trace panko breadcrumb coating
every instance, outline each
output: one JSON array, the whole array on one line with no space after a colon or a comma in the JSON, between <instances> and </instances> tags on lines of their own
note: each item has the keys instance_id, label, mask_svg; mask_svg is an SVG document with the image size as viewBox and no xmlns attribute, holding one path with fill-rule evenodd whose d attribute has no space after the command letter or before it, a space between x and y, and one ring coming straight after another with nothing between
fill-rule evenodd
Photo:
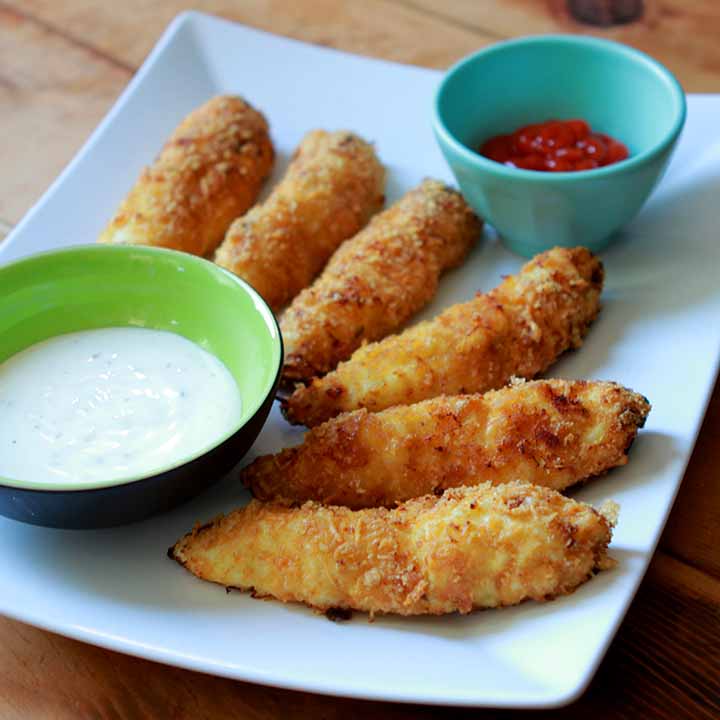
<instances>
[{"instance_id":1,"label":"panko breadcrumb coating","mask_svg":"<svg viewBox=\"0 0 720 720\"><path fill-rule=\"evenodd\" d=\"M310 284L340 243L357 233L383 205L385 172L371 145L349 131L327 132L318 129L305 136L296 152L284 177L265 203L255 208L232 224L215 256L215 262L249 282L264 298L274 310L278 310Z\"/></svg>"},{"instance_id":2,"label":"panko breadcrumb coating","mask_svg":"<svg viewBox=\"0 0 720 720\"><path fill-rule=\"evenodd\" d=\"M405 615L467 613L474 609L514 605L528 599L541 601L569 593L592 576L593 572L613 566L606 553L618 507L612 502L599 511L546 488L515 482L498 486L486 484L449 490L441 497L431 495L409 501L395 509L378 508L355 511L342 507L327 507L311 502L298 507L256 501L186 535L168 553L199 578L231 587L251 590L255 596L275 598L284 602L302 602L319 610L344 609Z\"/></svg>"},{"instance_id":3,"label":"panko breadcrumb coating","mask_svg":"<svg viewBox=\"0 0 720 720\"><path fill-rule=\"evenodd\" d=\"M580 346L589 326L599 311L603 274L602 263L587 248L556 248L540 254L490 292L449 308L432 320L420 323L400 333L362 347L332 372L304 387L298 387L283 405L285 416L292 423L314 426L340 413L364 407L372 411L444 395L482 392L504 386L512 377L530 378L545 370L566 350Z\"/></svg>"},{"instance_id":4,"label":"panko breadcrumb coating","mask_svg":"<svg viewBox=\"0 0 720 720\"><path fill-rule=\"evenodd\" d=\"M308 380L332 370L339 361L347 359L363 342L377 340L397 329L434 297L440 275L446 270L460 264L482 230L482 224L458 192L435 180L427 180L373 219L368 226L340 246L316 281L297 296L282 317L280 322L285 348L284 381Z\"/></svg>"},{"instance_id":5,"label":"panko breadcrumb coating","mask_svg":"<svg viewBox=\"0 0 720 720\"><path fill-rule=\"evenodd\" d=\"M233 220L247 211L256 201L264 182L271 172L274 160L274 151L265 117L242 99L234 96L218 96L194 111L178 126L153 164L145 170L97 241L105 243L147 245L175 249L202 256L214 250L221 241Z\"/></svg>"},{"instance_id":6,"label":"panko breadcrumb coating","mask_svg":"<svg viewBox=\"0 0 720 720\"><path fill-rule=\"evenodd\" d=\"M518 383L484 395L444 396L407 406L397 406L374 414L362 409L339 416L309 431L301 445L259 458L241 472L241 478L257 499L313 500L355 508L390 506L414 497L487 481L496 484L519 480L560 490L627 462L627 452L651 407L644 397L612 382L542 380Z\"/></svg>"}]
</instances>

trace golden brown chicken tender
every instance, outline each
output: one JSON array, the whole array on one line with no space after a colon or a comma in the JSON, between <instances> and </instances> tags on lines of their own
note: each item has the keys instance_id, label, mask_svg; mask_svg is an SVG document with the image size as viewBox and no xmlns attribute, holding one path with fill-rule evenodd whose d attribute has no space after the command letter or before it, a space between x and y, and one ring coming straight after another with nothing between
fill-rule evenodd
<instances>
[{"instance_id":1,"label":"golden brown chicken tender","mask_svg":"<svg viewBox=\"0 0 720 720\"><path fill-rule=\"evenodd\" d=\"M252 590L256 596L269 596L285 602L298 601L323 611L336 608L405 615L467 613L474 609L513 605L530 598L540 601L571 592L596 571L613 565L606 554L617 506L610 504L600 511L546 488L515 482L498 486L486 484L449 490L441 497L431 495L407 502L392 511L382 508L355 511L342 507L327 507L309 502L300 507L254 501L247 506L198 529L181 539L168 553L198 577L228 586Z\"/></svg>"},{"instance_id":2,"label":"golden brown chicken tender","mask_svg":"<svg viewBox=\"0 0 720 720\"><path fill-rule=\"evenodd\" d=\"M332 370L339 361L349 358L363 342L376 340L399 328L435 295L440 275L447 269L460 264L481 232L482 224L458 192L435 180L426 180L388 209L373 218L370 224L338 249L314 284L298 295L280 320L285 349L284 381L308 380Z\"/></svg>"},{"instance_id":3,"label":"golden brown chicken tender","mask_svg":"<svg viewBox=\"0 0 720 720\"><path fill-rule=\"evenodd\" d=\"M259 458L241 472L241 478L258 499L312 500L355 508L390 506L408 499L462 485L474 485L487 481L496 484L519 480L560 490L627 462L627 452L651 407L644 397L612 382L543 380L519 383L484 395L444 396L407 406L397 406L374 414L362 409L339 416L309 431L301 445Z\"/></svg>"},{"instance_id":4,"label":"golden brown chicken tender","mask_svg":"<svg viewBox=\"0 0 720 720\"><path fill-rule=\"evenodd\" d=\"M283 404L284 413L290 422L314 426L342 412L364 407L372 412L400 404L408 404L432 397L484 391L504 386L513 376L529 378L543 371L567 349L580 346L589 326L599 311L599 299L603 282L602 263L586 248L555 248L535 257L517 274L507 278L491 292L451 307L432 320L420 323L400 333L360 348L334 371L304 387L299 387Z\"/></svg>"},{"instance_id":5,"label":"golden brown chicken tender","mask_svg":"<svg viewBox=\"0 0 720 720\"><path fill-rule=\"evenodd\" d=\"M248 281L264 298L275 311L281 308L311 282L340 244L360 230L383 205L385 172L371 145L349 131L329 132L315 130L304 137L284 177L265 203L255 208L232 224L215 256L215 262Z\"/></svg>"},{"instance_id":6,"label":"golden brown chicken tender","mask_svg":"<svg viewBox=\"0 0 720 720\"><path fill-rule=\"evenodd\" d=\"M198 255L205 255L216 248L233 220L247 211L256 201L264 182L271 172L274 160L274 151L265 117L241 98L232 96L218 96L192 112L176 129L153 164L145 170L97 241L105 243L148 245L175 249Z\"/></svg>"}]
</instances>

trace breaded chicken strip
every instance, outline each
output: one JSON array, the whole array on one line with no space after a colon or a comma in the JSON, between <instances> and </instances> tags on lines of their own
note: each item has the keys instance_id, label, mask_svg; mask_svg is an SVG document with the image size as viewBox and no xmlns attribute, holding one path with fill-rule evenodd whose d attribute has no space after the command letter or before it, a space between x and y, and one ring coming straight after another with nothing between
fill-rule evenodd
<instances>
[{"instance_id":1,"label":"breaded chicken strip","mask_svg":"<svg viewBox=\"0 0 720 720\"><path fill-rule=\"evenodd\" d=\"M271 172L274 160L274 151L265 117L241 98L232 96L220 96L214 98L190 114L177 128L152 166L144 169L139 179L99 238L99 242L158 246L180 250L197 255L206 255L217 247L233 220L247 211L256 201L264 182Z\"/></svg>"},{"instance_id":2,"label":"breaded chicken strip","mask_svg":"<svg viewBox=\"0 0 720 720\"><path fill-rule=\"evenodd\" d=\"M627 462L627 452L651 407L643 396L614 383L554 380L520 382L485 395L443 396L407 406L397 406L375 414L363 409L343 414L309 431L301 445L262 457L243 470L240 477L258 499L312 500L355 508L391 506L411 498L459 486L489 482L496 484L519 480L560 490Z\"/></svg>"},{"instance_id":3,"label":"breaded chicken strip","mask_svg":"<svg viewBox=\"0 0 720 720\"><path fill-rule=\"evenodd\" d=\"M441 498L431 495L412 500L392 510L381 508L355 511L342 507L327 507L311 502L299 507L253 501L249 505L192 532L177 543L168 553L198 577L228 586L252 590L256 596L270 596L285 602L298 601L323 611L336 608L405 615L467 613L474 609L513 605L530 598L540 601L571 592L597 570L612 566L606 552L617 507L613 503L601 512L549 489L515 482L494 487L489 484L448 490Z\"/></svg>"},{"instance_id":4,"label":"breaded chicken strip","mask_svg":"<svg viewBox=\"0 0 720 720\"><path fill-rule=\"evenodd\" d=\"M425 180L420 186L409 192L391 207L373 218L369 225L343 244L335 253L317 280L296 297L281 319L281 327L285 348L283 376L286 381L305 381L334 369L337 363L348 358L365 341L377 340L396 330L435 295L441 273L461 263L481 232L482 224L458 192L435 180Z\"/></svg>"},{"instance_id":5,"label":"breaded chicken strip","mask_svg":"<svg viewBox=\"0 0 720 720\"><path fill-rule=\"evenodd\" d=\"M264 298L274 310L281 308L311 282L340 244L360 230L383 205L385 172L371 145L349 131L329 132L318 130L308 133L300 144L284 177L265 203L255 208L232 224L215 257L215 262L248 281Z\"/></svg>"},{"instance_id":6,"label":"breaded chicken strip","mask_svg":"<svg viewBox=\"0 0 720 720\"><path fill-rule=\"evenodd\" d=\"M539 255L489 293L450 307L433 320L420 323L398 334L360 348L334 371L304 387L298 387L282 406L290 423L314 426L342 412L364 407L372 411L443 395L482 392L504 386L513 376L529 378L543 371L564 351L581 345L583 337L599 310L599 298L603 282L602 263L586 248L555 248Z\"/></svg>"}]
</instances>

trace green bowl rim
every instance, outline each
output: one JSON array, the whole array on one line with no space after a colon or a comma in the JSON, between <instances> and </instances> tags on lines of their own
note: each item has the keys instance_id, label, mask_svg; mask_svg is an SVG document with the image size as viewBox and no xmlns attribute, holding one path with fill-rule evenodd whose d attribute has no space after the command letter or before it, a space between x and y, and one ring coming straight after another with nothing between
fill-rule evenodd
<instances>
[{"instance_id":1,"label":"green bowl rim","mask_svg":"<svg viewBox=\"0 0 720 720\"><path fill-rule=\"evenodd\" d=\"M242 430L255 416L265 402L275 386L282 369L284 353L283 341L277 318L261 295L246 281L227 270L206 259L183 252L165 248L136 245L111 245L81 244L67 247L37 252L0 266L0 275L7 270L23 264L31 263L45 257L90 252L123 254L133 252L151 256L171 255L187 263L204 265L213 272L230 280L242 288L254 301L255 307L260 311L273 342L273 359L277 365L275 374L259 396L259 400L251 405L243 420L211 444L166 466L160 468L146 475L83 483L74 482L46 483L39 481L26 481L0 476L0 486L24 490L48 492L83 492L123 486L145 481L181 467L214 450Z\"/></svg>"},{"instance_id":2,"label":"green bowl rim","mask_svg":"<svg viewBox=\"0 0 720 720\"><path fill-rule=\"evenodd\" d=\"M481 168L505 177L555 184L565 182L570 179L586 179L599 178L632 170L653 160L674 143L683 127L687 115L686 97L681 85L672 73L661 63L646 53L619 42L602 38L575 35L543 34L523 37L494 43L459 60L447 70L436 90L433 103L433 124L436 135L467 160ZM440 108L443 94L451 77L468 65L479 59L518 45L541 45L554 43L577 46L595 46L607 51L618 53L647 66L669 85L675 100L677 117L669 132L657 143L646 150L623 161L599 168L581 171L541 172L509 167L486 158L472 150L455 138L446 126Z\"/></svg>"}]
</instances>

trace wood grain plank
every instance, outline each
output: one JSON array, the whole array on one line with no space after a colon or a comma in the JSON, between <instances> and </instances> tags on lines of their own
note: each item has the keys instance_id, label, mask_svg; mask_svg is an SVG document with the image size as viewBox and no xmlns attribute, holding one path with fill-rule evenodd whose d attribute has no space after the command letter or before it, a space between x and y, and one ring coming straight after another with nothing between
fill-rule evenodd
<instances>
[{"instance_id":1,"label":"wood grain plank","mask_svg":"<svg viewBox=\"0 0 720 720\"><path fill-rule=\"evenodd\" d=\"M242 4L231 0L199 0L192 5L195 9L219 15L261 29L313 43L411 64L442 68L461 56L495 40L496 35L464 27L455 22L429 17L426 12L388 0L365 0L361 3L350 0L316 0L312 2L292 3L285 0L245 0ZM188 7L187 3L176 0L149 3L142 0L126 0L120 13L112 3L94 3L87 0L22 0L26 12L69 35L86 38L95 47L127 64L138 66L162 31L174 16Z\"/></svg>"},{"instance_id":2,"label":"wood grain plank","mask_svg":"<svg viewBox=\"0 0 720 720\"><path fill-rule=\"evenodd\" d=\"M93 647L5 619L0 619L0 718L131 718L136 719L225 717L263 719L323 718L330 720L385 718L474 718L478 720L526 718L525 713L444 709L338 699L241 683L168 667ZM579 718L593 719L650 717L669 720L702 720L720 716L717 688L720 660L714 649L720 632L720 582L659 552L622 628L587 695L563 710L533 714L539 718ZM351 622L365 622L359 615Z\"/></svg>"},{"instance_id":3,"label":"wood grain plank","mask_svg":"<svg viewBox=\"0 0 720 720\"><path fill-rule=\"evenodd\" d=\"M128 72L133 72L134 68L111 56L106 54L100 49L96 47L85 37L65 31L53 25L52 23L27 13L23 4L12 3L8 2L0 2L0 9L5 10L24 20L29 21L44 30L50 35L59 35L63 37L72 44L82 49L106 63L116 66Z\"/></svg>"},{"instance_id":4,"label":"wood grain plank","mask_svg":"<svg viewBox=\"0 0 720 720\"><path fill-rule=\"evenodd\" d=\"M440 16L477 31L509 37L552 32L591 34L624 42L652 55L668 66L676 75L688 92L720 92L720 44L716 41L720 23L720 4L715 0L654 0L645 2L645 12L642 20L609 28L598 28L575 21L568 13L565 0L505 0L501 3L466 0L438 3L434 0L402 0L408 5L426 11L434 17Z\"/></svg>"},{"instance_id":5,"label":"wood grain plank","mask_svg":"<svg viewBox=\"0 0 720 720\"><path fill-rule=\"evenodd\" d=\"M12 229L12 224L0 218L0 242L2 242Z\"/></svg>"},{"instance_id":6,"label":"wood grain plank","mask_svg":"<svg viewBox=\"0 0 720 720\"><path fill-rule=\"evenodd\" d=\"M0 169L0 217L16 223L71 158L118 94L130 76L129 72L100 58L85 48L76 46L13 10L0 6L0 107L3 137L12 141L3 143L2 162Z\"/></svg>"},{"instance_id":7,"label":"wood grain plank","mask_svg":"<svg viewBox=\"0 0 720 720\"><path fill-rule=\"evenodd\" d=\"M664 550L696 567L707 571L720 579L720 525L718 521L720 508L720 463L718 459L720 444L720 383L718 383L711 399L695 449L689 464L680 490L660 544Z\"/></svg>"}]
</instances>

